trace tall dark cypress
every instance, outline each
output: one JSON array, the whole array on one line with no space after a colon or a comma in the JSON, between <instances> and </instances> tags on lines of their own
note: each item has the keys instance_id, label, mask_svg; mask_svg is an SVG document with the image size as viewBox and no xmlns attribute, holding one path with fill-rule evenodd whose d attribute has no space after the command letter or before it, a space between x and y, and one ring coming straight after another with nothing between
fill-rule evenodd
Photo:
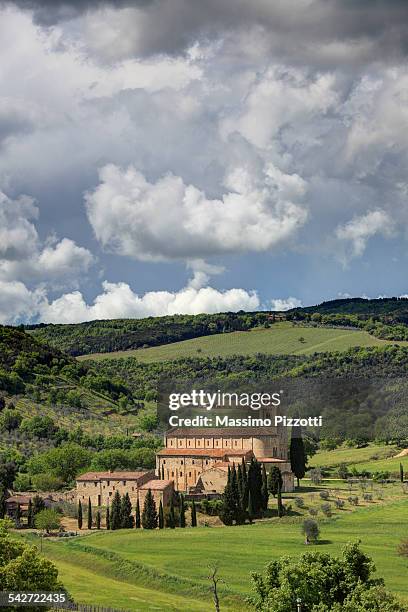
<instances>
[{"instance_id":1,"label":"tall dark cypress","mask_svg":"<svg viewBox=\"0 0 408 612\"><path fill-rule=\"evenodd\" d=\"M82 529L83 521L82 505L80 499L78 503L77 518L78 527L80 530Z\"/></svg>"},{"instance_id":2,"label":"tall dark cypress","mask_svg":"<svg viewBox=\"0 0 408 612\"><path fill-rule=\"evenodd\" d=\"M88 499L87 518L87 526L88 530L91 530L92 528L92 509L90 497Z\"/></svg>"},{"instance_id":3,"label":"tall dark cypress","mask_svg":"<svg viewBox=\"0 0 408 612\"><path fill-rule=\"evenodd\" d=\"M140 527L141 529L141 523L140 506L139 497L137 497L136 509L135 514L135 528L139 529Z\"/></svg>"},{"instance_id":4,"label":"tall dark cypress","mask_svg":"<svg viewBox=\"0 0 408 612\"><path fill-rule=\"evenodd\" d=\"M132 506L128 492L126 492L121 501L121 528L131 528L133 525Z\"/></svg>"},{"instance_id":5,"label":"tall dark cypress","mask_svg":"<svg viewBox=\"0 0 408 612\"><path fill-rule=\"evenodd\" d=\"M121 497L118 490L117 492L116 490L111 507L110 520L110 526L111 530L116 530L121 528Z\"/></svg>"},{"instance_id":6,"label":"tall dark cypress","mask_svg":"<svg viewBox=\"0 0 408 612\"><path fill-rule=\"evenodd\" d=\"M261 512L263 504L262 499L262 474L261 467L259 463L256 459L252 459L248 472L248 484L249 490L251 497L252 508L255 516L259 516Z\"/></svg>"},{"instance_id":7,"label":"tall dark cypress","mask_svg":"<svg viewBox=\"0 0 408 612\"><path fill-rule=\"evenodd\" d=\"M108 505L106 512L106 529L109 530L110 530L111 526L110 525L110 510Z\"/></svg>"},{"instance_id":8,"label":"tall dark cypress","mask_svg":"<svg viewBox=\"0 0 408 612\"><path fill-rule=\"evenodd\" d=\"M162 464L161 469L161 479L164 480L165 478L164 467Z\"/></svg>"},{"instance_id":9,"label":"tall dark cypress","mask_svg":"<svg viewBox=\"0 0 408 612\"><path fill-rule=\"evenodd\" d=\"M180 497L179 512L179 526L183 529L186 525L185 512L185 508L184 497L181 493Z\"/></svg>"},{"instance_id":10,"label":"tall dark cypress","mask_svg":"<svg viewBox=\"0 0 408 612\"><path fill-rule=\"evenodd\" d=\"M242 469L241 464L238 465L237 474L237 480L238 490L240 498L240 502L242 505L243 494L244 490L243 489L243 482Z\"/></svg>"},{"instance_id":11,"label":"tall dark cypress","mask_svg":"<svg viewBox=\"0 0 408 612\"><path fill-rule=\"evenodd\" d=\"M275 498L277 494L280 486L281 489L283 484L282 479L282 475L280 470L277 466L273 466L270 471L268 479L268 490Z\"/></svg>"},{"instance_id":12,"label":"tall dark cypress","mask_svg":"<svg viewBox=\"0 0 408 612\"><path fill-rule=\"evenodd\" d=\"M265 512L268 508L268 503L269 495L268 490L267 475L266 471L265 464L262 464L262 488L261 492L262 500L262 508Z\"/></svg>"},{"instance_id":13,"label":"tall dark cypress","mask_svg":"<svg viewBox=\"0 0 408 612\"><path fill-rule=\"evenodd\" d=\"M242 474L242 481L243 485L242 500L241 504L244 511L248 508L248 499L249 491L248 480L247 467L244 458L242 460L242 468L241 466Z\"/></svg>"},{"instance_id":14,"label":"tall dark cypress","mask_svg":"<svg viewBox=\"0 0 408 612\"><path fill-rule=\"evenodd\" d=\"M302 437L302 431L300 426L292 428L291 436L290 451L290 456L291 470L295 475L297 479L297 487L301 486L299 480L305 476L306 470L306 458L303 440Z\"/></svg>"},{"instance_id":15,"label":"tall dark cypress","mask_svg":"<svg viewBox=\"0 0 408 612\"><path fill-rule=\"evenodd\" d=\"M196 508L194 500L192 501L191 510L191 525L192 527L196 527L197 525L197 521Z\"/></svg>"},{"instance_id":16,"label":"tall dark cypress","mask_svg":"<svg viewBox=\"0 0 408 612\"><path fill-rule=\"evenodd\" d=\"M96 526L97 530L100 530L101 526L101 515L99 509L96 514Z\"/></svg>"},{"instance_id":17,"label":"tall dark cypress","mask_svg":"<svg viewBox=\"0 0 408 612\"><path fill-rule=\"evenodd\" d=\"M153 497L152 493L149 488L145 498L143 511L142 516L142 525L144 529L156 529L158 524L158 518L157 514L155 501Z\"/></svg>"},{"instance_id":18,"label":"tall dark cypress","mask_svg":"<svg viewBox=\"0 0 408 612\"><path fill-rule=\"evenodd\" d=\"M166 527L174 529L176 525L175 522L175 517L173 499L172 497L170 501L169 511L167 516Z\"/></svg>"},{"instance_id":19,"label":"tall dark cypress","mask_svg":"<svg viewBox=\"0 0 408 612\"><path fill-rule=\"evenodd\" d=\"M400 480L403 484L404 480L404 469L402 463L400 463Z\"/></svg>"},{"instance_id":20,"label":"tall dark cypress","mask_svg":"<svg viewBox=\"0 0 408 612\"><path fill-rule=\"evenodd\" d=\"M249 489L248 500L248 517L250 522L252 522L253 518L255 518L256 514L256 510L253 502L253 498L252 494L251 489Z\"/></svg>"},{"instance_id":21,"label":"tall dark cypress","mask_svg":"<svg viewBox=\"0 0 408 612\"><path fill-rule=\"evenodd\" d=\"M163 529L164 527L164 517L162 500L160 500L159 508L158 523L159 529Z\"/></svg>"}]
</instances>

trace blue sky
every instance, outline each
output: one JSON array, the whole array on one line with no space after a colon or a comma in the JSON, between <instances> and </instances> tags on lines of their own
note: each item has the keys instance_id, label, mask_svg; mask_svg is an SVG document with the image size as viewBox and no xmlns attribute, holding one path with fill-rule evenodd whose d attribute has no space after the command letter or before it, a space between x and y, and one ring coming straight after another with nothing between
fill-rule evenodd
<instances>
[{"instance_id":1,"label":"blue sky","mask_svg":"<svg viewBox=\"0 0 408 612\"><path fill-rule=\"evenodd\" d=\"M403 2L352 2L336 0L289 0L282 2L227 0L192 2L185 0L86 2L28 2L21 0L0 5L0 322L76 322L89 319L290 307L345 296L405 295L407 291L407 175L408 73L406 54L408 39L408 5Z\"/></svg>"}]
</instances>

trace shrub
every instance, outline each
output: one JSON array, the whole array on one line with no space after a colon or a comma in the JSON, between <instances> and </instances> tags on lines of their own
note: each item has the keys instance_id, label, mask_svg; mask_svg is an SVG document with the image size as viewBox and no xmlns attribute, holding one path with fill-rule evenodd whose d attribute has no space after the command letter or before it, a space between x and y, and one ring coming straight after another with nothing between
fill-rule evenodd
<instances>
[{"instance_id":1,"label":"shrub","mask_svg":"<svg viewBox=\"0 0 408 612\"><path fill-rule=\"evenodd\" d=\"M305 537L305 543L309 545L309 542L315 542L318 540L320 532L318 524L315 520L311 519L305 519L302 526L302 532Z\"/></svg>"},{"instance_id":2,"label":"shrub","mask_svg":"<svg viewBox=\"0 0 408 612\"><path fill-rule=\"evenodd\" d=\"M305 504L303 498L299 497L296 497L295 499L295 503L296 507L301 508L303 508Z\"/></svg>"},{"instance_id":3,"label":"shrub","mask_svg":"<svg viewBox=\"0 0 408 612\"><path fill-rule=\"evenodd\" d=\"M368 493L364 493L363 497L364 501L366 501L370 502L374 499L373 498L372 494Z\"/></svg>"},{"instance_id":4,"label":"shrub","mask_svg":"<svg viewBox=\"0 0 408 612\"><path fill-rule=\"evenodd\" d=\"M310 508L309 510L309 514L314 517L318 515L318 510L315 508Z\"/></svg>"},{"instance_id":5,"label":"shrub","mask_svg":"<svg viewBox=\"0 0 408 612\"><path fill-rule=\"evenodd\" d=\"M329 492L324 490L325 491L321 491L319 495L320 495L321 499L326 500L330 499L329 498Z\"/></svg>"},{"instance_id":6,"label":"shrub","mask_svg":"<svg viewBox=\"0 0 408 612\"><path fill-rule=\"evenodd\" d=\"M320 484L322 480L322 473L320 468L314 468L309 471L309 476L312 483L316 485Z\"/></svg>"},{"instance_id":7,"label":"shrub","mask_svg":"<svg viewBox=\"0 0 408 612\"><path fill-rule=\"evenodd\" d=\"M332 516L332 512L331 507L329 503L325 503L321 505L321 509L323 513L326 517L330 517Z\"/></svg>"},{"instance_id":8,"label":"shrub","mask_svg":"<svg viewBox=\"0 0 408 612\"><path fill-rule=\"evenodd\" d=\"M408 557L408 539L405 539L401 541L397 549L397 551L400 556Z\"/></svg>"},{"instance_id":9,"label":"shrub","mask_svg":"<svg viewBox=\"0 0 408 612\"><path fill-rule=\"evenodd\" d=\"M359 502L359 500L358 496L353 495L348 497L348 500L352 505L357 506Z\"/></svg>"},{"instance_id":10,"label":"shrub","mask_svg":"<svg viewBox=\"0 0 408 612\"><path fill-rule=\"evenodd\" d=\"M336 508L340 509L344 507L345 503L344 500L338 499L336 499L335 502Z\"/></svg>"}]
</instances>

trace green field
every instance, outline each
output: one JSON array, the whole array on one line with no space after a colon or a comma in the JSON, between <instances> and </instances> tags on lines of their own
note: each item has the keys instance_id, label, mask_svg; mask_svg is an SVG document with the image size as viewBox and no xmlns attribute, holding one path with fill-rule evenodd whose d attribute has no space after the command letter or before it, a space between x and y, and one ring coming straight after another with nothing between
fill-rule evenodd
<instances>
[{"instance_id":1,"label":"green field","mask_svg":"<svg viewBox=\"0 0 408 612\"><path fill-rule=\"evenodd\" d=\"M300 531L301 517L283 519L272 519L251 525L236 527L204 527L157 531L122 530L115 532L100 532L67 541L45 541L44 553L57 564L62 580L77 601L138 611L147 610L172 611L184 609L194 612L206 612L212 608L208 579L208 567L217 564L224 582L221 588L221 609L229 612L246 610L245 597L250 592L250 573L261 569L268 561L284 555L297 556L306 551ZM406 524L408 501L400 492L400 496L386 498L355 509L348 508L337 512L334 518L321 520L321 543L316 549L338 555L345 542L361 539L363 548L375 561L379 575L384 577L387 588L400 596L402 600L408 602L407 561L397 555L396 548L401 539L407 535ZM304 490L305 503L309 505L310 491ZM332 489L331 495L341 493Z\"/></svg>"},{"instance_id":2,"label":"green field","mask_svg":"<svg viewBox=\"0 0 408 612\"><path fill-rule=\"evenodd\" d=\"M342 462L350 467L354 466L359 470L367 470L371 472L382 471L388 471L392 474L399 474L399 466L402 464L406 473L408 472L408 455L403 457L394 457L399 453L399 449L393 445L388 446L371 444L364 448L350 448L343 446L331 451L320 451L311 457L309 462L311 467L330 467L337 468Z\"/></svg>"},{"instance_id":3,"label":"green field","mask_svg":"<svg viewBox=\"0 0 408 612\"><path fill-rule=\"evenodd\" d=\"M268 328L256 328L249 331L212 335L155 347L134 350L84 355L77 359L90 359L94 360L134 356L142 362L152 362L172 360L182 357L228 356L238 354L250 355L258 353L275 354L289 354L306 355L318 352L343 351L355 346L368 347L376 347L392 343L373 337L365 331L319 327L321 328L294 326L288 322L279 322ZM408 345L407 341L398 343Z\"/></svg>"}]
</instances>

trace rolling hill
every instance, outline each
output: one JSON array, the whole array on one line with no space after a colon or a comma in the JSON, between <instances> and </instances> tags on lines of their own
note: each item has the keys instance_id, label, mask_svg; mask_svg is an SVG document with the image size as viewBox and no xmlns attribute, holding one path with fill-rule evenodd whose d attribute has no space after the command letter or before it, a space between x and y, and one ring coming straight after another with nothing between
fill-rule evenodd
<instances>
[{"instance_id":1,"label":"rolling hill","mask_svg":"<svg viewBox=\"0 0 408 612\"><path fill-rule=\"evenodd\" d=\"M298 355L309 355L316 353L339 351L345 351L353 347L378 347L392 343L387 341L375 338L365 331L322 327L305 327L287 322L279 322L268 328L255 328L248 331L240 331L201 337L155 347L144 348L133 350L86 355L79 358L95 360L135 356L138 361L146 363L171 360L189 357L224 357L234 355L254 355L258 353L277 355L289 354ZM399 343L408 346L408 342Z\"/></svg>"}]
</instances>

